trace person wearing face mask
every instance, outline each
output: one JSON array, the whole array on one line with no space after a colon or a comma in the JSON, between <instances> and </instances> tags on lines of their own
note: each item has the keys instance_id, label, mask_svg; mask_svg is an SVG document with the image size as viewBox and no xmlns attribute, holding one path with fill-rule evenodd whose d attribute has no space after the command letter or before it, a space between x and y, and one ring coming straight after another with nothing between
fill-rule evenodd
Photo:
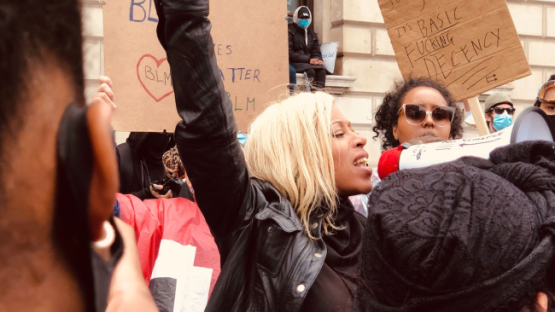
<instances>
[{"instance_id":1,"label":"person wearing face mask","mask_svg":"<svg viewBox=\"0 0 555 312\"><path fill-rule=\"evenodd\" d=\"M327 71L323 65L324 64L317 35L313 30L309 28L312 21L312 15L307 6L300 6L293 14L293 23L288 25L289 45L289 61L291 66L295 69L297 73L306 73L311 81L313 86L320 89L325 87L325 83Z\"/></svg>"},{"instance_id":2,"label":"person wearing face mask","mask_svg":"<svg viewBox=\"0 0 555 312\"><path fill-rule=\"evenodd\" d=\"M485 102L485 117L487 125L489 129L490 133L493 133L505 129L513 124L513 119L515 111L512 103L510 98L506 94L499 92L489 95Z\"/></svg>"},{"instance_id":3,"label":"person wearing face mask","mask_svg":"<svg viewBox=\"0 0 555 312\"><path fill-rule=\"evenodd\" d=\"M0 310L5 311L109 312L116 311L158 311L142 278L133 230L118 219L111 216L118 184L117 165L110 121L113 105L109 95L96 96L89 107L85 102L82 39L81 0L38 1L30 0L0 0L0 71L0 161Z\"/></svg>"},{"instance_id":4,"label":"person wearing face mask","mask_svg":"<svg viewBox=\"0 0 555 312\"><path fill-rule=\"evenodd\" d=\"M535 102L534 106L541 108L548 116L555 127L555 75L551 75L548 81L542 86L538 92L538 95Z\"/></svg>"}]
</instances>

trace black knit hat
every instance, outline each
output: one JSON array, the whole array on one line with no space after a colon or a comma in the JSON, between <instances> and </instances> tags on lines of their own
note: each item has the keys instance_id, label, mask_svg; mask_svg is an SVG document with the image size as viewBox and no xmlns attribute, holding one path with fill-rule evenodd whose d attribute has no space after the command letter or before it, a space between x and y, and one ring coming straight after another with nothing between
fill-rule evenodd
<instances>
[{"instance_id":1,"label":"black knit hat","mask_svg":"<svg viewBox=\"0 0 555 312\"><path fill-rule=\"evenodd\" d=\"M555 144L544 142L525 142L495 150L490 157L492 161L470 158L421 169L400 171L391 175L377 186L370 197L368 221L363 240L360 274L364 283L359 289L355 310L378 312L410 312L414 311L445 312L473 311L478 312L519 311L531 301L542 286L555 254L553 237L555 232L555 218L551 217L555 207L552 197L555 189Z\"/></svg>"}]
</instances>

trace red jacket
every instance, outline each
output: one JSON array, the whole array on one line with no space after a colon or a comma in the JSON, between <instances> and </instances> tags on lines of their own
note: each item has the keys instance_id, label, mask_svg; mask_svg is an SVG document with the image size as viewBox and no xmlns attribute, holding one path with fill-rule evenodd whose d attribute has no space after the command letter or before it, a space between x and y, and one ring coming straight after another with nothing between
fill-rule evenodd
<instances>
[{"instance_id":1,"label":"red jacket","mask_svg":"<svg viewBox=\"0 0 555 312\"><path fill-rule=\"evenodd\" d=\"M220 273L220 256L216 245L204 217L195 202L182 198L142 200L132 195L116 194L120 207L120 218L134 228L137 240L138 251L144 277L159 307L161 303L157 297L164 298L168 297L168 281L175 289L180 277L186 282L191 281L190 285L185 285L186 291L199 293L198 289L188 290L192 287L208 286L206 279L210 279L209 293L211 293L215 283ZM180 298L175 294L169 294L179 304L180 299L187 300L187 293ZM158 260L158 269L154 269ZM164 286L159 286L160 282L164 283ZM165 244L161 242L165 239Z\"/></svg>"}]
</instances>

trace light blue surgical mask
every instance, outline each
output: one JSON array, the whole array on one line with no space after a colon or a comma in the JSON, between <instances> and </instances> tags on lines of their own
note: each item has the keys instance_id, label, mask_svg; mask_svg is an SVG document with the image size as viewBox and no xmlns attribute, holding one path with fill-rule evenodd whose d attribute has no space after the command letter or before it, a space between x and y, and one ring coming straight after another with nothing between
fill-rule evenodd
<instances>
[{"instance_id":1,"label":"light blue surgical mask","mask_svg":"<svg viewBox=\"0 0 555 312\"><path fill-rule=\"evenodd\" d=\"M248 138L248 134L243 134L240 130L237 136L238 140L243 147L244 147Z\"/></svg>"},{"instance_id":2,"label":"light blue surgical mask","mask_svg":"<svg viewBox=\"0 0 555 312\"><path fill-rule=\"evenodd\" d=\"M298 24L301 28L305 29L309 26L310 22L310 20L308 19L300 19L298 20Z\"/></svg>"},{"instance_id":3,"label":"light blue surgical mask","mask_svg":"<svg viewBox=\"0 0 555 312\"><path fill-rule=\"evenodd\" d=\"M500 115L496 114L494 115L493 126L497 131L499 131L508 127L512 125L513 123L513 117L510 115L505 111L504 113Z\"/></svg>"}]
</instances>

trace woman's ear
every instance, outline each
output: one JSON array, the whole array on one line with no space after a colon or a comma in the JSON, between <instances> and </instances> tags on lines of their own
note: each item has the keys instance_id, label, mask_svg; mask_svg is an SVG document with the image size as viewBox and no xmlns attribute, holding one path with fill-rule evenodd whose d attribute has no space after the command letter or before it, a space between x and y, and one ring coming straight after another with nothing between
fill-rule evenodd
<instances>
[{"instance_id":1,"label":"woman's ear","mask_svg":"<svg viewBox=\"0 0 555 312\"><path fill-rule=\"evenodd\" d=\"M89 130L93 154L93 164L92 177L89 194L89 229L92 240L95 241L102 238L102 232L103 223L110 218L115 200L115 195L119 188L119 180L117 168L117 162L112 131L110 125L113 106L97 98L93 102L88 108L87 117L87 122Z\"/></svg>"},{"instance_id":2,"label":"woman's ear","mask_svg":"<svg viewBox=\"0 0 555 312\"><path fill-rule=\"evenodd\" d=\"M398 132L397 134L398 129L398 125L394 125L392 128L393 132L393 135L396 140L398 140Z\"/></svg>"}]
</instances>

